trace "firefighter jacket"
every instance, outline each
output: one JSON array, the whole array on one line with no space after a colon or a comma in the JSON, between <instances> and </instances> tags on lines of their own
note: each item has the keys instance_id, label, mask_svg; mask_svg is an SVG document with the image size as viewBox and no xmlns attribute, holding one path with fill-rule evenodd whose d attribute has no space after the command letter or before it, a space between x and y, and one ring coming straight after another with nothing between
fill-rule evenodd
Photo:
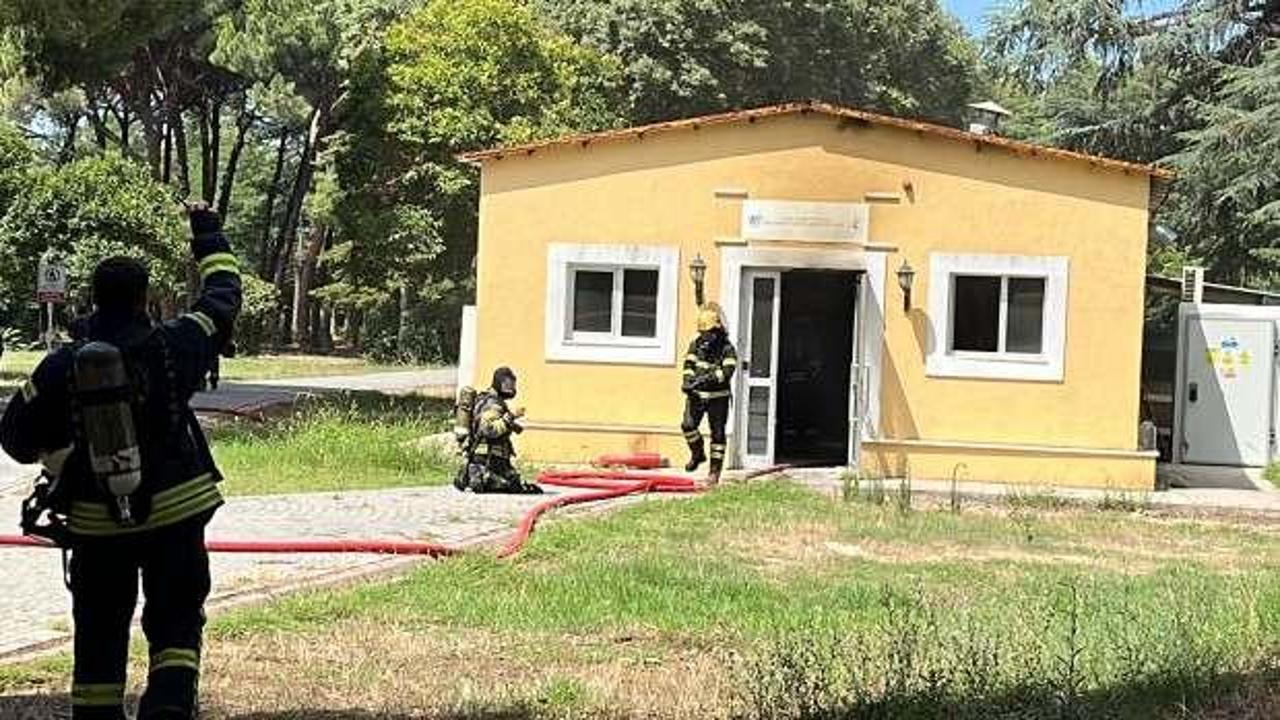
<instances>
[{"instance_id":1,"label":"firefighter jacket","mask_svg":"<svg viewBox=\"0 0 1280 720\"><path fill-rule=\"evenodd\" d=\"M682 388L688 393L702 400L730 397L731 393L731 379L737 367L737 358L736 351L723 329L714 328L700 334L690 345L686 354L683 366L683 381Z\"/></svg>"},{"instance_id":2,"label":"firefighter jacket","mask_svg":"<svg viewBox=\"0 0 1280 720\"><path fill-rule=\"evenodd\" d=\"M214 214L196 212L191 219L193 234L191 245L202 280L202 291L188 314L155 326L145 314L93 314L86 325L88 339L105 341L117 346L127 358L135 358L135 371L145 383L146 393L134 414L138 435L154 448L149 457L143 444L143 489L151 506L144 522L128 526L118 524L109 513L109 495L94 481L85 447L75 447L63 467L61 481L63 500L54 502L54 511L67 515L68 527L73 536L91 537L132 533L170 525L212 511L224 502L216 484L221 478L189 401L230 336L241 305L242 293L238 264ZM63 347L46 357L8 404L0 424L0 446L18 462L34 463L44 454L73 445L77 434L72 390L75 347Z\"/></svg>"},{"instance_id":3,"label":"firefighter jacket","mask_svg":"<svg viewBox=\"0 0 1280 720\"><path fill-rule=\"evenodd\" d=\"M475 415L475 444L472 451L475 456L509 459L515 455L511 439L512 434L521 431L517 419L509 409L506 401L495 392L491 391L482 394L477 401Z\"/></svg>"}]
</instances>

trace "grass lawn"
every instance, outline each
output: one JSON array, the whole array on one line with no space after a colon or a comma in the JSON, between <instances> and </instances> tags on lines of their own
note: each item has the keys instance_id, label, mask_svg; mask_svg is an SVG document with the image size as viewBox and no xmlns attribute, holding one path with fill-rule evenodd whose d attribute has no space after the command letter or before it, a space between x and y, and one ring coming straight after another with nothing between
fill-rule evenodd
<instances>
[{"instance_id":1,"label":"grass lawn","mask_svg":"<svg viewBox=\"0 0 1280 720\"><path fill-rule=\"evenodd\" d=\"M1274 463L1266 467L1263 476L1265 480L1275 487L1280 488L1280 463Z\"/></svg>"},{"instance_id":2,"label":"grass lawn","mask_svg":"<svg viewBox=\"0 0 1280 720\"><path fill-rule=\"evenodd\" d=\"M211 623L203 681L208 718L377 718L637 717L748 718L1272 718L1280 715L1275 658L1280 635L1280 528L1154 517L1138 513L1013 505L901 511L889 503L839 502L781 482L727 488L697 499L654 499L601 518L548 522L525 553L509 563L479 556L428 564L398 581L303 595L218 617ZM0 672L0 691L62 687L56 666Z\"/></svg>"},{"instance_id":3,"label":"grass lawn","mask_svg":"<svg viewBox=\"0 0 1280 720\"><path fill-rule=\"evenodd\" d=\"M221 365L221 379L226 380L258 380L279 378L366 374L380 372L408 371L421 368L415 366L378 364L364 358L305 355L261 355L223 359ZM22 383L45 354L41 351L6 350L0 360L0 390L11 391Z\"/></svg>"},{"instance_id":4,"label":"grass lawn","mask_svg":"<svg viewBox=\"0 0 1280 720\"><path fill-rule=\"evenodd\" d=\"M214 456L226 479L222 490L232 495L254 495L380 488L442 484L451 480L458 460L421 445L424 437L446 430L450 425L451 402L421 397L385 397L357 395L342 399L313 402L291 417L262 423L245 420L217 425L210 434Z\"/></svg>"}]
</instances>

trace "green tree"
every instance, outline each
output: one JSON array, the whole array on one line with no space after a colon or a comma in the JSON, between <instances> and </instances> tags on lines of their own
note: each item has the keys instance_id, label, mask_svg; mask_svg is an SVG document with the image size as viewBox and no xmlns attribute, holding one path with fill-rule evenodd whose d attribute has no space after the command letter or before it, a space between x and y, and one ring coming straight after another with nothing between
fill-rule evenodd
<instances>
[{"instance_id":1,"label":"green tree","mask_svg":"<svg viewBox=\"0 0 1280 720\"><path fill-rule=\"evenodd\" d=\"M34 151L17 130L0 119L0 219L4 216L9 206L25 185L25 177L35 159Z\"/></svg>"},{"instance_id":2,"label":"green tree","mask_svg":"<svg viewBox=\"0 0 1280 720\"><path fill-rule=\"evenodd\" d=\"M341 192L335 205L343 237L329 257L334 270L325 294L373 317L396 316L396 323L375 323L369 342L402 357L449 357L456 349L460 306L471 297L477 196L474 170L457 163L454 154L470 149L617 125L621 101L620 69L614 60L578 45L546 25L518 0L431 1L390 28L384 46L368 45L353 65L353 80L334 146Z\"/></svg>"},{"instance_id":3,"label":"green tree","mask_svg":"<svg viewBox=\"0 0 1280 720\"><path fill-rule=\"evenodd\" d=\"M57 252L68 264L73 299L80 305L87 305L91 272L100 260L111 255L128 255L144 261L151 269L155 300L164 311L173 312L185 287L188 256L181 214L166 187L152 181L144 168L115 154L75 161L62 167L33 167L24 174L24 190L15 196L0 222L0 296L14 301L11 320L24 319L22 326L34 327L33 308L27 306L28 298L34 298L37 261L47 251Z\"/></svg>"},{"instance_id":4,"label":"green tree","mask_svg":"<svg viewBox=\"0 0 1280 720\"><path fill-rule=\"evenodd\" d=\"M1226 273L1239 273L1242 279L1274 287L1280 267L1280 40L1269 43L1257 65L1231 67L1224 74L1220 92L1210 100L1196 105L1196 115L1203 127L1182 135L1188 149L1172 159L1184 179L1181 190L1183 201L1177 209L1179 225L1198 229L1198 245L1216 261L1215 265Z\"/></svg>"},{"instance_id":5,"label":"green tree","mask_svg":"<svg viewBox=\"0 0 1280 720\"><path fill-rule=\"evenodd\" d=\"M905 0L889 3L866 0L809 0L782 2L775 0L539 0L539 6L574 38L622 59L630 92L631 120L644 122L793 100L821 99L905 115L954 121L969 98L975 75L977 50L959 25L935 0Z\"/></svg>"},{"instance_id":6,"label":"green tree","mask_svg":"<svg viewBox=\"0 0 1280 720\"><path fill-rule=\"evenodd\" d=\"M1176 248L1163 243L1152 247L1205 259L1215 279L1249 284L1273 282L1279 265L1273 263L1276 237L1266 199L1277 196L1275 155L1266 153L1266 122L1274 122L1278 94L1274 87L1274 46L1280 36L1280 0L1184 0L1153 16L1141 2L1102 0L1018 0L994 17L986 45L997 84L1010 96L1023 98L1024 120L1014 128L1041 142L1145 162L1163 162L1177 166L1180 174L1168 199L1158 206L1155 222L1172 228L1179 237Z\"/></svg>"}]
</instances>

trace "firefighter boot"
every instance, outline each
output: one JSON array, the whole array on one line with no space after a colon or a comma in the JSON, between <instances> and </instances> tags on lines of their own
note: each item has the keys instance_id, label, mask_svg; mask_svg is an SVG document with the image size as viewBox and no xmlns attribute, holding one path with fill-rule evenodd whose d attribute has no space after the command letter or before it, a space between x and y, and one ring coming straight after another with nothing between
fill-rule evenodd
<instances>
[{"instance_id":1,"label":"firefighter boot","mask_svg":"<svg viewBox=\"0 0 1280 720\"><path fill-rule=\"evenodd\" d=\"M710 467L707 481L708 485L716 485L719 481L726 451L726 445L722 442L717 442L713 441L710 448Z\"/></svg>"},{"instance_id":2,"label":"firefighter boot","mask_svg":"<svg viewBox=\"0 0 1280 720\"><path fill-rule=\"evenodd\" d=\"M720 479L722 467L722 460L716 459L712 459L709 467L709 471L706 482L707 486L714 486L718 485Z\"/></svg>"},{"instance_id":3,"label":"firefighter boot","mask_svg":"<svg viewBox=\"0 0 1280 720\"><path fill-rule=\"evenodd\" d=\"M691 439L689 443L690 451L690 459L685 466L686 472L695 472L701 464L707 460L700 436L696 443Z\"/></svg>"}]
</instances>

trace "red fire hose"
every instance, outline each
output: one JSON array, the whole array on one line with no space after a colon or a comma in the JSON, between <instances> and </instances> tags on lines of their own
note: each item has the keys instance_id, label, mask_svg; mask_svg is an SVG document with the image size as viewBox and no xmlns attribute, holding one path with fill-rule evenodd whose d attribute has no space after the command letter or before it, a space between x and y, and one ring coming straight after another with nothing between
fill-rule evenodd
<instances>
[{"instance_id":1,"label":"red fire hose","mask_svg":"<svg viewBox=\"0 0 1280 720\"><path fill-rule=\"evenodd\" d=\"M515 533L498 552L498 557L507 558L519 552L527 542L540 518L549 511L560 507L617 498L638 493L692 493L704 491L706 487L685 476L628 471L594 469L577 471L542 471L537 479L540 484L594 491L551 498L532 507L523 515ZM463 553L461 549L429 542L370 540L309 540L253 541L208 540L205 547L212 553L362 553L446 557ZM21 535L0 535L0 546L17 546L51 548L55 546L45 540ZM652 459L648 455L636 456L603 456L601 460L608 459L610 465L634 466L629 460L644 467L652 467ZM779 465L748 473L745 478L750 479L783 471L791 466Z\"/></svg>"}]
</instances>

